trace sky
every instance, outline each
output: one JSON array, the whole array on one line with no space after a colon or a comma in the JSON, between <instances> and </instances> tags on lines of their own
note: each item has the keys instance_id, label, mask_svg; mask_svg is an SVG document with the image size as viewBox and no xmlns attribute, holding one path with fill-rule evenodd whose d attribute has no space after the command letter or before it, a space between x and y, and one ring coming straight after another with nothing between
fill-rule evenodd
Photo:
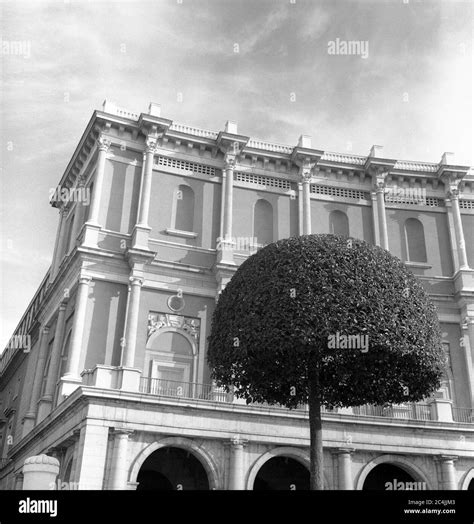
<instances>
[{"instance_id":1,"label":"sky","mask_svg":"<svg viewBox=\"0 0 474 524\"><path fill-rule=\"evenodd\" d=\"M240 134L267 141L295 145L300 134L311 135L313 148L366 155L373 144L384 145L383 155L390 158L438 162L445 151L454 152L456 163L472 166L473 120L472 1L438 0L167 0L139 1L60 0L0 1L0 144L0 351L5 346L50 265L59 215L49 204L49 193L58 183L91 116L106 99L135 112L146 112L150 101L161 104L163 118L214 131L222 130L227 120L237 121ZM351 54L343 54L348 42L359 42L349 47Z\"/></svg>"}]
</instances>

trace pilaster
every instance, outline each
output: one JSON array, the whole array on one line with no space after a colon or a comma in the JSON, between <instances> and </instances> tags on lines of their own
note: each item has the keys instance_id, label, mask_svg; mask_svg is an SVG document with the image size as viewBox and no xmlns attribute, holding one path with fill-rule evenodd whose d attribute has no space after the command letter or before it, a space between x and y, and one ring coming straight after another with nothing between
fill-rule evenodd
<instances>
[{"instance_id":1,"label":"pilaster","mask_svg":"<svg viewBox=\"0 0 474 524\"><path fill-rule=\"evenodd\" d=\"M99 233L101 229L101 225L99 223L99 213L103 190L103 184L105 172L105 168L107 156L107 152L112 142L105 135L101 133L98 138L96 143L98 151L97 166L94 182L94 185L91 197L90 212L88 219L84 226L83 246L97 248L98 246Z\"/></svg>"}]
</instances>

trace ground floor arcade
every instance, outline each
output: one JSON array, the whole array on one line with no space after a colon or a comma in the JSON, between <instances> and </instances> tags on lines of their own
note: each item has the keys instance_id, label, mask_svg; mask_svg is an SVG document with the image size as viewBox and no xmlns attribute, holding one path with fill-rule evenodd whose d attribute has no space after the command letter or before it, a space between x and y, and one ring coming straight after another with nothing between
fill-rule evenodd
<instances>
[{"instance_id":1,"label":"ground floor arcade","mask_svg":"<svg viewBox=\"0 0 474 524\"><path fill-rule=\"evenodd\" d=\"M139 394L82 387L74 392L12 450L10 463L0 470L0 489L22 489L22 466L27 458L44 453L57 459L60 465L56 485L59 489L192 490L304 490L309 488L309 435L307 413L194 400L157 398ZM326 413L323 422L325 488L331 490L474 489L474 429L471 424L458 424L428 421L411 421Z\"/></svg>"}]
</instances>

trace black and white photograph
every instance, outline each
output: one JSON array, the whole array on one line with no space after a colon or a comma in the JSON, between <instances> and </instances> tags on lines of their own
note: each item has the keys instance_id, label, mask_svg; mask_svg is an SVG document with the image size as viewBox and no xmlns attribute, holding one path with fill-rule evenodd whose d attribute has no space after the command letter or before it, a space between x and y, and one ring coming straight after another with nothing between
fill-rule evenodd
<instances>
[{"instance_id":1,"label":"black and white photograph","mask_svg":"<svg viewBox=\"0 0 474 524\"><path fill-rule=\"evenodd\" d=\"M0 0L0 225L0 523L31 521L224 522L474 522L474 63L474 1L463 0Z\"/></svg>"}]
</instances>

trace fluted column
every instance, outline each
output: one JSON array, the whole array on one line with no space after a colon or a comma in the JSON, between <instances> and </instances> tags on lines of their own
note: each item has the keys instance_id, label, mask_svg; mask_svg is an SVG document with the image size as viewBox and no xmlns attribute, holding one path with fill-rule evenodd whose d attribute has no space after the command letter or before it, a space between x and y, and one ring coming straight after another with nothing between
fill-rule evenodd
<instances>
[{"instance_id":1,"label":"fluted column","mask_svg":"<svg viewBox=\"0 0 474 524\"><path fill-rule=\"evenodd\" d=\"M152 177L154 158L157 146L157 139L154 137L148 136L146 140L145 157L145 166L143 170L140 191L140 204L137 225L148 227L149 211L151 191Z\"/></svg>"},{"instance_id":2,"label":"fluted column","mask_svg":"<svg viewBox=\"0 0 474 524\"><path fill-rule=\"evenodd\" d=\"M61 360L61 348L63 340L65 324L65 315L67 304L63 301L59 307L59 308L55 331L53 346L51 351L50 362L46 379L46 384L43 397L41 398L38 411L38 420L41 421L51 411L52 407L53 397L58 378L59 369Z\"/></svg>"},{"instance_id":3,"label":"fluted column","mask_svg":"<svg viewBox=\"0 0 474 524\"><path fill-rule=\"evenodd\" d=\"M143 284L143 280L141 277L133 276L129 278L130 282L128 295L127 316L126 320L125 335L124 333L125 344L123 348L122 359L122 366L127 367L134 367L136 341L138 324L140 300L141 288Z\"/></svg>"},{"instance_id":4,"label":"fluted column","mask_svg":"<svg viewBox=\"0 0 474 524\"><path fill-rule=\"evenodd\" d=\"M27 414L26 412L23 423L22 436L26 435L32 430L35 425L36 417L38 410L37 402L38 403L41 390L42 382L48 347L49 333L49 326L44 326L41 331L41 337L39 347L38 357L35 366L35 370Z\"/></svg>"},{"instance_id":5,"label":"fluted column","mask_svg":"<svg viewBox=\"0 0 474 524\"><path fill-rule=\"evenodd\" d=\"M440 485L439 489L444 490L457 490L454 462L458 459L454 456L442 455L438 459L440 466L441 474Z\"/></svg>"},{"instance_id":6,"label":"fluted column","mask_svg":"<svg viewBox=\"0 0 474 524\"><path fill-rule=\"evenodd\" d=\"M68 251L76 245L77 237L79 233L81 225L81 221L83 216L84 204L82 198L79 198L77 201L75 211L70 240L70 243L68 247ZM89 191L85 187L85 182L84 177L81 176L78 182L77 186L77 190L83 195L85 191ZM89 206L91 203L89 200Z\"/></svg>"},{"instance_id":7,"label":"fluted column","mask_svg":"<svg viewBox=\"0 0 474 524\"><path fill-rule=\"evenodd\" d=\"M303 204L303 234L307 235L311 234L311 214L310 191L310 184L312 176L312 172L311 168L306 166L301 168L301 180L302 184Z\"/></svg>"},{"instance_id":8,"label":"fluted column","mask_svg":"<svg viewBox=\"0 0 474 524\"><path fill-rule=\"evenodd\" d=\"M220 240L217 244L217 261L220 263L235 264L233 257L233 249L235 244L233 240L232 233L233 207L233 184L234 172L236 161L236 154L232 153L225 153L225 163L222 176L221 201L221 229Z\"/></svg>"},{"instance_id":9,"label":"fluted column","mask_svg":"<svg viewBox=\"0 0 474 524\"><path fill-rule=\"evenodd\" d=\"M474 410L474 312L472 312L464 318L461 326L462 332L461 340L462 341L460 350L464 357L465 367L468 378L467 385L470 401L470 407Z\"/></svg>"},{"instance_id":10,"label":"fluted column","mask_svg":"<svg viewBox=\"0 0 474 524\"><path fill-rule=\"evenodd\" d=\"M99 214L103 185L107 152L112 142L101 134L97 140L98 153L97 166L94 182L93 194L91 196L91 207L88 222L95 225L99 225Z\"/></svg>"},{"instance_id":11,"label":"fluted column","mask_svg":"<svg viewBox=\"0 0 474 524\"><path fill-rule=\"evenodd\" d=\"M224 187L225 187L224 212L224 240L228 242L232 240L232 229L233 207L233 176L235 167L236 157L234 154L226 154L225 159L225 164L224 168L226 180Z\"/></svg>"},{"instance_id":12,"label":"fluted column","mask_svg":"<svg viewBox=\"0 0 474 524\"><path fill-rule=\"evenodd\" d=\"M297 184L297 188L298 208L298 234L303 236L303 185L300 180Z\"/></svg>"},{"instance_id":13,"label":"fluted column","mask_svg":"<svg viewBox=\"0 0 474 524\"><path fill-rule=\"evenodd\" d=\"M80 276L76 296L76 298L72 331L70 344L69 355L67 366L67 370L65 374L65 378L81 381L80 376L80 369L79 369L82 350L83 336L85 324L87 304L89 289L89 285L91 278L87 276Z\"/></svg>"},{"instance_id":14,"label":"fluted column","mask_svg":"<svg viewBox=\"0 0 474 524\"><path fill-rule=\"evenodd\" d=\"M353 490L352 468L352 464L351 455L355 449L341 448L333 452L337 456L338 470L338 489L343 490Z\"/></svg>"},{"instance_id":15,"label":"fluted column","mask_svg":"<svg viewBox=\"0 0 474 524\"><path fill-rule=\"evenodd\" d=\"M379 246L381 245L380 240L380 234L379 223L377 203L377 196L376 191L371 191L372 214L373 232L374 232L373 239L375 245Z\"/></svg>"},{"instance_id":16,"label":"fluted column","mask_svg":"<svg viewBox=\"0 0 474 524\"><path fill-rule=\"evenodd\" d=\"M386 185L386 173L376 176L375 190L376 194L377 209L378 219L378 223L380 239L380 245L384 250L389 250L387 226L385 206L385 199L384 197Z\"/></svg>"},{"instance_id":17,"label":"fluted column","mask_svg":"<svg viewBox=\"0 0 474 524\"><path fill-rule=\"evenodd\" d=\"M113 433L114 437L114 443L113 456L111 468L111 473L110 490L123 490L127 489L128 455L128 441L131 434L133 434L133 430L121 429L114 429Z\"/></svg>"},{"instance_id":18,"label":"fluted column","mask_svg":"<svg viewBox=\"0 0 474 524\"><path fill-rule=\"evenodd\" d=\"M99 223L99 218L100 206L102 198L107 152L112 142L101 134L97 141L98 152L97 165L96 171L93 183L94 183L91 198L90 207L90 211L87 222L85 224L85 230L83 240L83 245L87 247L97 248L99 239L99 233L101 229L101 225Z\"/></svg>"},{"instance_id":19,"label":"fluted column","mask_svg":"<svg viewBox=\"0 0 474 524\"><path fill-rule=\"evenodd\" d=\"M220 231L220 236L221 242L224 238L224 211L225 207L226 191L226 180L227 178L226 171L225 168L222 172L221 200L220 227L219 233Z\"/></svg>"},{"instance_id":20,"label":"fluted column","mask_svg":"<svg viewBox=\"0 0 474 524\"><path fill-rule=\"evenodd\" d=\"M457 184L451 184L447 193L447 197L450 199L456 242L459 260L460 269L468 269L469 265L467 260L467 256L462 222L459 204L459 190Z\"/></svg>"},{"instance_id":21,"label":"fluted column","mask_svg":"<svg viewBox=\"0 0 474 524\"><path fill-rule=\"evenodd\" d=\"M134 228L132 238L132 247L136 249L140 249L149 250L148 243L151 229L148 225L151 193L154 159L158 143L157 136L152 136L148 135L146 139L141 177L140 191L137 218L137 222Z\"/></svg>"},{"instance_id":22,"label":"fluted column","mask_svg":"<svg viewBox=\"0 0 474 524\"><path fill-rule=\"evenodd\" d=\"M54 251L53 253L52 264L50 275L50 282L52 282L56 276L58 268L60 264L62 253L64 248L64 244L66 232L66 217L68 213L67 208L63 207L59 210L60 218L60 222L56 239Z\"/></svg>"},{"instance_id":23,"label":"fluted column","mask_svg":"<svg viewBox=\"0 0 474 524\"><path fill-rule=\"evenodd\" d=\"M229 490L245 490L244 454L244 447L248 441L237 435L231 439L230 452L230 461L229 484Z\"/></svg>"}]
</instances>

